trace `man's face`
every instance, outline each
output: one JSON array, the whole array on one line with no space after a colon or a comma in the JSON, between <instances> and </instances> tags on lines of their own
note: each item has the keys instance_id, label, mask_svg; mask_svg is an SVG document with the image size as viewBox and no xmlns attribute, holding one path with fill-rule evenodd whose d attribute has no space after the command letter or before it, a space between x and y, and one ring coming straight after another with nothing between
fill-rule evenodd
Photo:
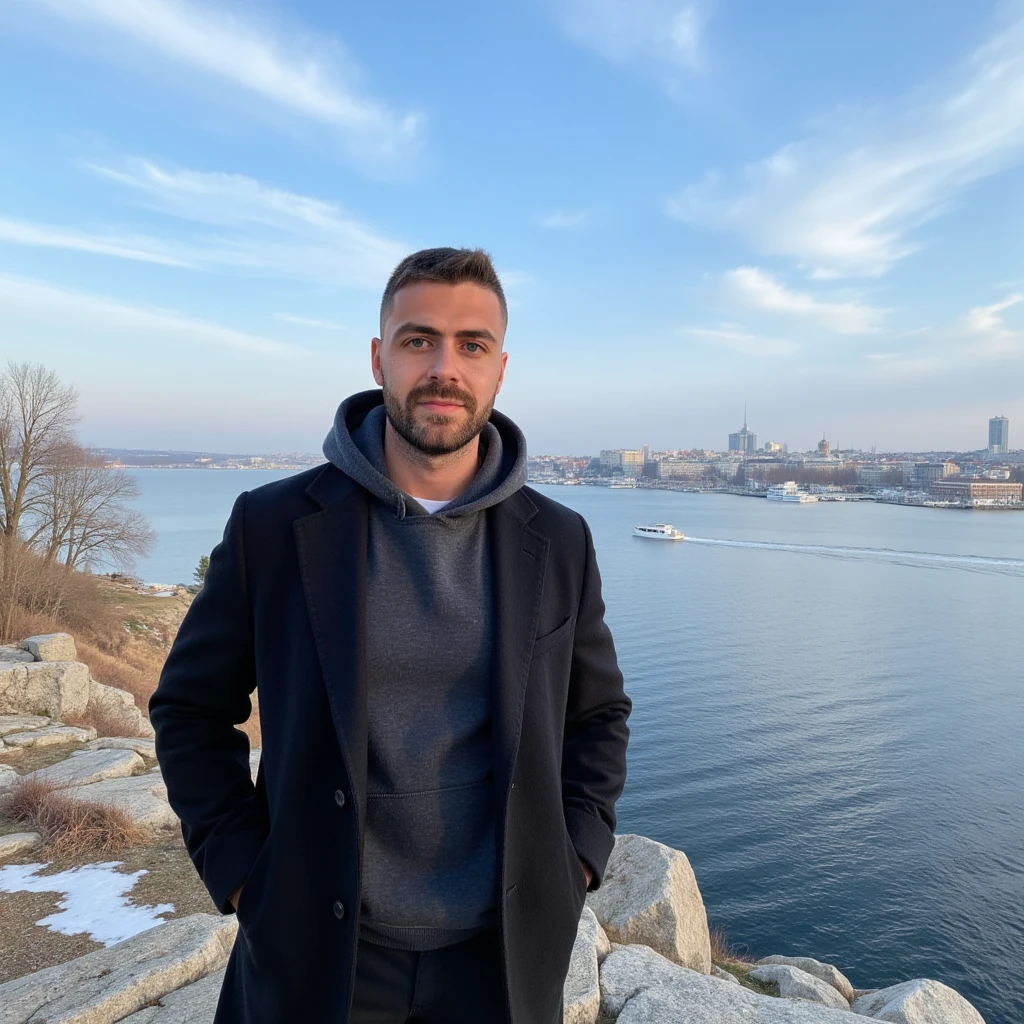
<instances>
[{"instance_id":1,"label":"man's face","mask_svg":"<svg viewBox=\"0 0 1024 1024\"><path fill-rule=\"evenodd\" d=\"M458 451L477 437L489 419L496 396L502 384L507 356L502 350L505 326L497 296L489 289L468 282L454 285L422 282L403 287L395 294L393 307L378 338L371 340L371 357L374 379L383 389L387 416L394 429L410 444L427 455L436 456Z\"/></svg>"}]
</instances>

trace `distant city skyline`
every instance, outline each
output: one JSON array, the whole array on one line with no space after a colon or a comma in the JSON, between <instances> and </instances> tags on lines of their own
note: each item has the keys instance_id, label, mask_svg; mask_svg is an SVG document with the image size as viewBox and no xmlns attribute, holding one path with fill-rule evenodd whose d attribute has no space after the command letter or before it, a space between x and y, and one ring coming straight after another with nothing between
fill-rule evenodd
<instances>
[{"instance_id":1,"label":"distant city skyline","mask_svg":"<svg viewBox=\"0 0 1024 1024\"><path fill-rule=\"evenodd\" d=\"M532 4L402 5L398 10L313 0L236 5L223 0L153 0L146 4L53 1L0 5L0 84L15 101L0 106L5 158L0 164L0 358L43 362L81 393L82 438L101 446L316 451L342 398L373 385L368 354L386 276L403 254L432 245L481 245L492 252L509 296L508 375L497 405L523 427L533 451L569 451L638 443L716 448L737 428L736 395L750 397L750 429L797 451L814 447L824 424L836 446L898 450L973 450L985 445L977 430L997 410L1019 423L1024 417L1024 67L1024 10L1006 0L743 5L707 0L540 0ZM465 56L486 54L486 73L468 89Z\"/></svg>"}]
</instances>

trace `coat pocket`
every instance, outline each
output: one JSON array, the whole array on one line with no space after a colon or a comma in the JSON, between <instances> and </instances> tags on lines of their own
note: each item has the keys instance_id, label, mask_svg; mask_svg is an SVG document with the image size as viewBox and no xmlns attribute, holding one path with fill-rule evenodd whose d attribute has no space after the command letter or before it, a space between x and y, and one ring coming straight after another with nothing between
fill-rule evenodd
<instances>
[{"instance_id":1,"label":"coat pocket","mask_svg":"<svg viewBox=\"0 0 1024 1024\"><path fill-rule=\"evenodd\" d=\"M535 639L532 654L534 659L558 646L573 634L574 620L571 614L553 630Z\"/></svg>"}]
</instances>

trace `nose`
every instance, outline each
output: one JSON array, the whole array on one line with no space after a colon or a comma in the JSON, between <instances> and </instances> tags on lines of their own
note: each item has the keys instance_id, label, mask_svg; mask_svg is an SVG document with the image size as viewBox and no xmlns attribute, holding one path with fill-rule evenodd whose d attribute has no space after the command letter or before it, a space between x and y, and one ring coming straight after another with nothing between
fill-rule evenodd
<instances>
[{"instance_id":1,"label":"nose","mask_svg":"<svg viewBox=\"0 0 1024 1024\"><path fill-rule=\"evenodd\" d=\"M448 339L442 339L434 348L429 373L430 379L445 382L458 380L459 376L454 343Z\"/></svg>"}]
</instances>

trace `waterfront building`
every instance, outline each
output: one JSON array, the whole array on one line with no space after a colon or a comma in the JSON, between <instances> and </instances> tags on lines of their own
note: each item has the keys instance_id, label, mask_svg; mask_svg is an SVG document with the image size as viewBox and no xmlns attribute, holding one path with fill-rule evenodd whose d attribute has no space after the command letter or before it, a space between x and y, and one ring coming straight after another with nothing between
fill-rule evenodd
<instances>
[{"instance_id":1,"label":"waterfront building","mask_svg":"<svg viewBox=\"0 0 1024 1024\"><path fill-rule=\"evenodd\" d=\"M613 473L617 470L622 472L625 477L636 477L641 474L645 460L642 450L615 449L617 450L601 450L600 455L600 463L602 468L611 469Z\"/></svg>"},{"instance_id":2,"label":"waterfront building","mask_svg":"<svg viewBox=\"0 0 1024 1024\"><path fill-rule=\"evenodd\" d=\"M935 481L957 475L960 471L959 466L950 459L943 462L922 462L914 465L914 480L919 485L927 486Z\"/></svg>"},{"instance_id":3,"label":"waterfront building","mask_svg":"<svg viewBox=\"0 0 1024 1024\"><path fill-rule=\"evenodd\" d=\"M1024 484L1005 481L996 481L973 477L963 477L935 481L931 486L931 493L937 498L950 501L973 502L981 501L1001 504L1021 503Z\"/></svg>"},{"instance_id":4,"label":"waterfront building","mask_svg":"<svg viewBox=\"0 0 1024 1024\"><path fill-rule=\"evenodd\" d=\"M989 419L988 449L991 454L1007 454L1009 450L1009 419L1003 415Z\"/></svg>"}]
</instances>

